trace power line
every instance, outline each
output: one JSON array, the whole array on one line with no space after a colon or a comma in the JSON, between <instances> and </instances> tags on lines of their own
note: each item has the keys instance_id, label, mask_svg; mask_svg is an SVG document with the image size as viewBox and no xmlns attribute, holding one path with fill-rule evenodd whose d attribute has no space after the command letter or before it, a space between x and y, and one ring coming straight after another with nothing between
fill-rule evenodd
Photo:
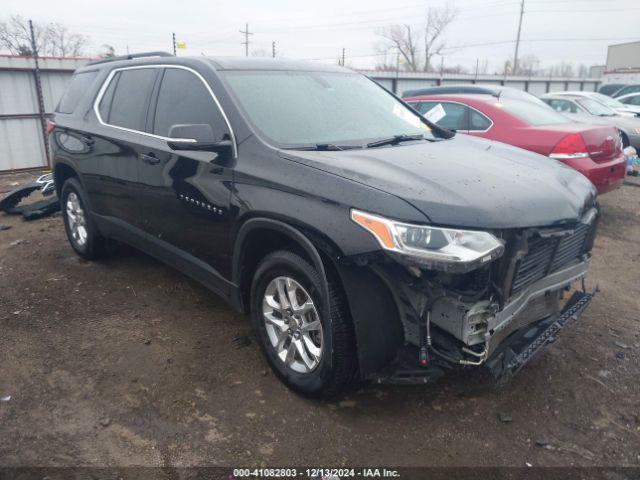
<instances>
[{"instance_id":1,"label":"power line","mask_svg":"<svg viewBox=\"0 0 640 480\"><path fill-rule=\"evenodd\" d=\"M249 57L249 46L250 42L249 39L249 35L253 35L253 33L249 32L249 31L248 23L245 24L245 30L240 30L239 32L245 35L245 41L240 43L245 45L245 56Z\"/></svg>"},{"instance_id":2,"label":"power line","mask_svg":"<svg viewBox=\"0 0 640 480\"><path fill-rule=\"evenodd\" d=\"M557 42L580 41L599 41L640 40L640 37L610 37L608 38L550 38L528 39L521 39L521 42L528 42L532 43L539 42ZM500 41L496 41L477 43L462 44L441 49L447 51L465 48L502 45L511 44L515 42L515 40L504 40ZM381 52L383 53L363 54L356 54L350 55L350 58L371 58L389 55L389 52ZM323 58L304 58L307 60L331 60L336 57L325 57ZM424 49L415 51L418 53L424 53Z\"/></svg>"}]
</instances>

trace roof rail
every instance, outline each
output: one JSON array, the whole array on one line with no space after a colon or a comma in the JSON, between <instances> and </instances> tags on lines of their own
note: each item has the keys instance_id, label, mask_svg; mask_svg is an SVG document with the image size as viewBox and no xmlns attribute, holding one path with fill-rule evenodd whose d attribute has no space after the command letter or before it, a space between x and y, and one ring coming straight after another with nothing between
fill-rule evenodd
<instances>
[{"instance_id":1,"label":"roof rail","mask_svg":"<svg viewBox=\"0 0 640 480\"><path fill-rule=\"evenodd\" d=\"M130 54L119 56L110 57L88 63L87 65L96 65L116 61L129 60L137 58L152 57L172 57L173 55L167 52L161 51L153 51L151 52L146 52L140 53Z\"/></svg>"}]
</instances>

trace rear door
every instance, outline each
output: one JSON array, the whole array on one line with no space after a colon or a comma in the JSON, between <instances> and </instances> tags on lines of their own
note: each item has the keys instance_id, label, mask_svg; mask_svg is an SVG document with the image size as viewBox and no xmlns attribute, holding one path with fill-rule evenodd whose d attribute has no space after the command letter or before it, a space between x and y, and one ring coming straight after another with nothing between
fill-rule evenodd
<instances>
[{"instance_id":1,"label":"rear door","mask_svg":"<svg viewBox=\"0 0 640 480\"><path fill-rule=\"evenodd\" d=\"M138 161L141 145L150 140L144 129L152 93L160 68L130 67L125 69L114 70L107 78L97 98L99 127L91 140L93 151L90 168L91 174L85 176L87 189L89 193L94 213L106 217L128 231L139 229L141 225L138 197Z\"/></svg>"},{"instance_id":2,"label":"rear door","mask_svg":"<svg viewBox=\"0 0 640 480\"><path fill-rule=\"evenodd\" d=\"M198 260L204 262L223 275L229 272L230 256L228 241L229 231L229 213L234 159L221 160L214 152L174 151L166 144L171 126L183 124L210 124L217 140L232 138L231 129L212 92L204 79L196 71L182 67L165 67L154 95L154 108L150 111L146 130L154 136L141 154L139 165L140 205L144 229L149 235L156 248L167 249L191 261Z\"/></svg>"}]
</instances>

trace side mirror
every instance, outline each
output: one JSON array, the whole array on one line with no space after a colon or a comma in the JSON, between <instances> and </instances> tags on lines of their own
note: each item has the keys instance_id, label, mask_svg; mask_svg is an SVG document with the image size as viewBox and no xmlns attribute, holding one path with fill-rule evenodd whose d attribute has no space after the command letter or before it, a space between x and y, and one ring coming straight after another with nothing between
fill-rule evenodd
<instances>
[{"instance_id":1,"label":"side mirror","mask_svg":"<svg viewBox=\"0 0 640 480\"><path fill-rule=\"evenodd\" d=\"M215 139L215 135L212 128L209 124L181 124L171 126L167 143L172 150L183 151L205 151L214 152L223 157L232 153L232 141L225 139L218 141Z\"/></svg>"}]
</instances>

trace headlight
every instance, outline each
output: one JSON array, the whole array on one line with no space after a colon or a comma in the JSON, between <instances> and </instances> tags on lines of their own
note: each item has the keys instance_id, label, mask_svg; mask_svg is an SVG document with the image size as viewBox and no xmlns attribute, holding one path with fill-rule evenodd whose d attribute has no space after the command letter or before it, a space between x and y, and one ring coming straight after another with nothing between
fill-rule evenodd
<instances>
[{"instance_id":1,"label":"headlight","mask_svg":"<svg viewBox=\"0 0 640 480\"><path fill-rule=\"evenodd\" d=\"M397 255L399 260L428 267L437 270L463 272L475 269L501 256L504 252L504 245L500 240L490 233L482 231L475 231L408 224L398 222L375 215L356 210L351 210L351 219L359 225L370 232L384 249Z\"/></svg>"}]
</instances>

